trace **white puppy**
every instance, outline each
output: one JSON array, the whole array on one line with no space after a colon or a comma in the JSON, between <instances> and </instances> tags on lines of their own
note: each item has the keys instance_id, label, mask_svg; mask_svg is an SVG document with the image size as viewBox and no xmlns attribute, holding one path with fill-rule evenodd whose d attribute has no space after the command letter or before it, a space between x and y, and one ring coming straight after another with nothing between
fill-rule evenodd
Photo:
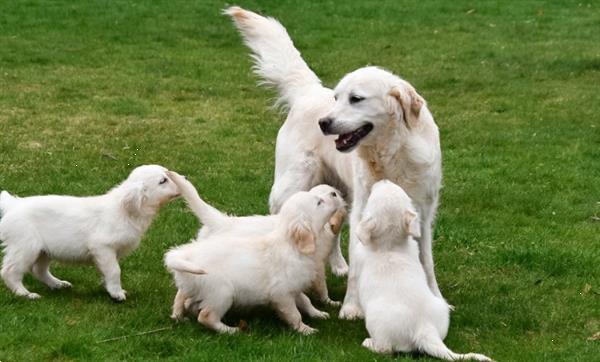
<instances>
[{"instance_id":1,"label":"white puppy","mask_svg":"<svg viewBox=\"0 0 600 362\"><path fill-rule=\"evenodd\" d=\"M194 303L199 303L198 321L207 327L221 333L232 333L238 330L221 323L221 317L233 306L241 306L272 305L283 320L296 330L304 334L309 334L316 331L303 323L298 307L302 309L301 292L306 289L314 278L315 265L314 254L316 250L317 235L329 221L337 210L337 206L330 198L322 198L307 192L299 192L288 199L280 211L277 227L269 233L259 236L238 236L216 235L172 249L165 256L165 265L173 273L176 285L180 291L178 298L192 298Z\"/></svg>"},{"instance_id":2,"label":"white puppy","mask_svg":"<svg viewBox=\"0 0 600 362\"><path fill-rule=\"evenodd\" d=\"M432 251L432 226L438 202L438 196L441 185L441 154L438 129L424 100L409 83L389 72L376 67L366 67L347 74L333 90L325 87L304 61L283 26L273 18L266 18L238 7L231 7L225 11L233 20L254 54L255 70L265 83L276 87L279 93L278 104L284 105L289 111L285 122L278 133L276 148L275 180L270 195L271 210L274 214L289 195L322 183L330 184L348 194L347 198L352 200L350 222L350 268L347 293L339 317L351 319L363 315L358 305L356 286L357 275L352 265L354 247L357 243L355 228L360 219L372 185L380 179L389 179L403 187L413 200L422 220L419 242L420 260L425 270L429 286L436 296L442 296L435 278Z\"/></svg>"},{"instance_id":3,"label":"white puppy","mask_svg":"<svg viewBox=\"0 0 600 362\"><path fill-rule=\"evenodd\" d=\"M4 191L0 195L0 238L3 242L4 254L1 275L7 286L17 295L35 299L41 296L27 290L22 282L24 274L29 271L38 279L51 288L62 288L72 286L69 282L58 279L49 272L49 263L53 259L65 262L94 262L103 275L106 289L112 298L119 301L125 300L126 292L121 287L118 259L127 255L137 248L143 235L161 206L178 195L178 189L167 177L165 168L157 165L146 165L135 168L125 181L102 196L81 197L48 195L17 198Z\"/></svg>"},{"instance_id":4,"label":"white puppy","mask_svg":"<svg viewBox=\"0 0 600 362\"><path fill-rule=\"evenodd\" d=\"M260 236L268 233L276 229L280 219L280 215L259 215L240 217L226 215L202 200L194 186L184 177L172 171L168 171L169 178L178 186L182 196L203 225L198 234L198 238L201 239L216 235L224 235L231 237ZM317 231L316 238L316 250L314 256L316 263L316 275L312 284L312 288L321 302L336 306L341 303L331 300L329 296L326 282L325 263L332 251L335 243L339 241L338 236L346 215L346 205L338 190L328 185L319 185L312 188L309 192L322 198L331 199L337 209L336 213L322 229ZM173 318L180 319L184 309L181 304L174 305ZM309 313L313 317L328 314L312 308ZM175 300L181 300L181 296Z\"/></svg>"},{"instance_id":5,"label":"white puppy","mask_svg":"<svg viewBox=\"0 0 600 362\"><path fill-rule=\"evenodd\" d=\"M420 235L419 217L409 197L402 188L384 179L373 186L356 233L361 243L356 249L357 265L360 269L358 286L360 305L365 314L366 327L371 338L364 339L363 346L375 352L384 353L421 351L435 357L448 360L471 359L483 361L491 361L488 357L475 353L457 354L448 349L443 342L449 328L449 307L445 300L435 295L428 286L425 273L418 257L418 245L413 238Z\"/></svg>"}]
</instances>

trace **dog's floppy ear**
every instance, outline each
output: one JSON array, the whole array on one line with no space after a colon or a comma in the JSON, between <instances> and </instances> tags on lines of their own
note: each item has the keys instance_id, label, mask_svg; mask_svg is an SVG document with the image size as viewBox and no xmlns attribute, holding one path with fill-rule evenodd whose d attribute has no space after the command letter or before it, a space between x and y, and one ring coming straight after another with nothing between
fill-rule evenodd
<instances>
[{"instance_id":1,"label":"dog's floppy ear","mask_svg":"<svg viewBox=\"0 0 600 362\"><path fill-rule=\"evenodd\" d=\"M293 222L290 228L290 236L294 245L301 253L306 254L311 254L315 252L316 248L316 244L315 235L306 222L299 220Z\"/></svg>"},{"instance_id":2,"label":"dog's floppy ear","mask_svg":"<svg viewBox=\"0 0 600 362\"><path fill-rule=\"evenodd\" d=\"M376 226L375 221L372 217L368 217L360 221L357 227L356 234L357 237L362 244L367 245L371 243L372 238L372 234Z\"/></svg>"},{"instance_id":3,"label":"dog's floppy ear","mask_svg":"<svg viewBox=\"0 0 600 362\"><path fill-rule=\"evenodd\" d=\"M331 228L331 231L336 235L339 233L342 227L347 213L345 209L341 209L337 211L336 211L332 217L330 219L328 223Z\"/></svg>"},{"instance_id":4,"label":"dog's floppy ear","mask_svg":"<svg viewBox=\"0 0 600 362\"><path fill-rule=\"evenodd\" d=\"M409 128L415 128L418 124L418 120L421 109L425 103L425 101L416 91L412 86L408 85L403 87L397 86L393 87L389 94L397 101L402 109L404 116Z\"/></svg>"},{"instance_id":5,"label":"dog's floppy ear","mask_svg":"<svg viewBox=\"0 0 600 362\"><path fill-rule=\"evenodd\" d=\"M412 236L417 238L421 236L419 218L418 214L409 210L405 210L403 217L403 225L408 234Z\"/></svg>"},{"instance_id":6,"label":"dog's floppy ear","mask_svg":"<svg viewBox=\"0 0 600 362\"><path fill-rule=\"evenodd\" d=\"M145 188L142 182L137 182L126 185L125 194L122 200L122 204L125 210L130 214L135 215L140 213L141 209L147 198Z\"/></svg>"}]
</instances>

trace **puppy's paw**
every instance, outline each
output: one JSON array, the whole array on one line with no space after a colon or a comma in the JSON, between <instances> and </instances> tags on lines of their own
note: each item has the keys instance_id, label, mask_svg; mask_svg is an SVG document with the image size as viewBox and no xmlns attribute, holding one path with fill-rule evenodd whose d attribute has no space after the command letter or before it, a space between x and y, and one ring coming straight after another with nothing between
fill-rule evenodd
<instances>
[{"instance_id":1,"label":"puppy's paw","mask_svg":"<svg viewBox=\"0 0 600 362\"><path fill-rule=\"evenodd\" d=\"M339 277L343 277L347 275L349 269L347 265L334 265L336 266L331 266L331 270L333 274Z\"/></svg>"},{"instance_id":2,"label":"puppy's paw","mask_svg":"<svg viewBox=\"0 0 600 362\"><path fill-rule=\"evenodd\" d=\"M71 288L72 286L72 284L70 282L62 280L59 280L56 284L52 286L52 289L56 289Z\"/></svg>"},{"instance_id":3,"label":"puppy's paw","mask_svg":"<svg viewBox=\"0 0 600 362\"><path fill-rule=\"evenodd\" d=\"M327 299L326 301L325 299L325 303L330 306L337 307L341 306L341 302L332 300L331 299Z\"/></svg>"},{"instance_id":4,"label":"puppy's paw","mask_svg":"<svg viewBox=\"0 0 600 362\"><path fill-rule=\"evenodd\" d=\"M321 319L326 320L324 319L329 319L330 317L329 313L322 311L317 311L311 315L311 317L317 319Z\"/></svg>"},{"instance_id":5,"label":"puppy's paw","mask_svg":"<svg viewBox=\"0 0 600 362\"><path fill-rule=\"evenodd\" d=\"M314 328L312 328L307 325L303 323L301 323L299 327L296 330L304 335L310 335L315 333L319 331L318 330Z\"/></svg>"},{"instance_id":6,"label":"puppy's paw","mask_svg":"<svg viewBox=\"0 0 600 362\"><path fill-rule=\"evenodd\" d=\"M343 305L339 313L339 319L351 320L360 319L364 318L363 312L361 308L360 307L355 305L346 304L344 305Z\"/></svg>"},{"instance_id":7,"label":"puppy's paw","mask_svg":"<svg viewBox=\"0 0 600 362\"><path fill-rule=\"evenodd\" d=\"M387 348L380 346L378 346L372 338L367 338L362 342L362 346L376 353L393 353L392 348Z\"/></svg>"},{"instance_id":8,"label":"puppy's paw","mask_svg":"<svg viewBox=\"0 0 600 362\"><path fill-rule=\"evenodd\" d=\"M235 334L235 333L239 332L240 329L237 327L224 326L224 327L218 329L217 332L221 334Z\"/></svg>"},{"instance_id":9,"label":"puppy's paw","mask_svg":"<svg viewBox=\"0 0 600 362\"><path fill-rule=\"evenodd\" d=\"M126 300L126 292L125 290L121 290L116 292L111 292L110 295L112 299L118 302L121 302Z\"/></svg>"},{"instance_id":10,"label":"puppy's paw","mask_svg":"<svg viewBox=\"0 0 600 362\"><path fill-rule=\"evenodd\" d=\"M35 293L29 293L24 296L30 300L34 300L39 299L42 297L39 294Z\"/></svg>"},{"instance_id":11,"label":"puppy's paw","mask_svg":"<svg viewBox=\"0 0 600 362\"><path fill-rule=\"evenodd\" d=\"M173 321L177 322L181 322L187 320L189 319L183 315L185 314L181 313L180 314L172 313L170 317Z\"/></svg>"}]
</instances>

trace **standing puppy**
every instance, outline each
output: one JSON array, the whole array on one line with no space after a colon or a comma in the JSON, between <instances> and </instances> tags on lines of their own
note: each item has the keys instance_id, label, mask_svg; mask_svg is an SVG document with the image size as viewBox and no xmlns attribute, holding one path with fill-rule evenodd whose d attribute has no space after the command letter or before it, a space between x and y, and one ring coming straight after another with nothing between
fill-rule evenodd
<instances>
[{"instance_id":1,"label":"standing puppy","mask_svg":"<svg viewBox=\"0 0 600 362\"><path fill-rule=\"evenodd\" d=\"M314 254L317 248L317 234L329 221L337 210L336 206L330 199L322 198L307 192L299 192L287 200L282 207L275 229L260 236L242 236L214 235L173 249L165 255L165 265L173 273L176 285L179 291L178 296L191 299L191 303L199 305L198 322L220 333L232 333L239 330L221 323L222 316L233 306L242 306L271 305L292 328L304 334L309 334L316 331L303 323L298 308L298 301L303 291L309 286L315 275L315 265Z\"/></svg>"},{"instance_id":2,"label":"standing puppy","mask_svg":"<svg viewBox=\"0 0 600 362\"><path fill-rule=\"evenodd\" d=\"M402 188L384 179L374 185L357 229L357 235L361 243L356 250L357 262L360 269L358 285L360 305L364 312L366 326L371 338L364 339L363 346L375 352L384 353L421 351L435 357L448 360L472 359L482 361L492 361L487 357L477 353L457 354L448 349L443 342L449 328L449 307L444 299L435 295L428 286L426 276L419 260L418 243L412 238L420 236L419 216L412 204L411 200Z\"/></svg>"},{"instance_id":3,"label":"standing puppy","mask_svg":"<svg viewBox=\"0 0 600 362\"><path fill-rule=\"evenodd\" d=\"M121 288L119 258L127 255L137 248L143 235L161 206L179 195L177 187L168 178L164 167L156 165L146 165L135 168L125 181L102 196L81 197L48 195L17 198L4 191L0 195L0 238L3 242L5 256L2 263L1 276L8 287L17 295L37 300L40 296L27 290L22 282L24 274L29 271L38 279L52 289L72 286L69 282L58 279L49 272L49 263L53 259L65 262L94 262L104 277L104 284L111 297L118 301L126 300L126 291Z\"/></svg>"},{"instance_id":4,"label":"standing puppy","mask_svg":"<svg viewBox=\"0 0 600 362\"><path fill-rule=\"evenodd\" d=\"M280 219L280 215L259 215L239 217L226 215L201 199L195 187L184 177L173 171L168 171L169 177L177 186L191 209L203 225L197 236L201 239L216 235L226 235L230 237L258 236L266 234L276 229ZM316 273L312 288L321 302L336 306L341 303L331 300L329 296L326 281L325 262L334 249L335 245L339 240L338 236L346 215L346 205L338 190L328 185L319 185L312 188L309 192L324 199L329 199L335 206L337 210L327 224L320 230L316 231L316 248L314 256L316 269ZM327 315L327 313L316 310L304 296L303 298L307 303L308 312L313 318L322 315ZM178 302L174 307L172 318L181 319L184 307ZM181 301L181 295L177 300Z\"/></svg>"}]
</instances>

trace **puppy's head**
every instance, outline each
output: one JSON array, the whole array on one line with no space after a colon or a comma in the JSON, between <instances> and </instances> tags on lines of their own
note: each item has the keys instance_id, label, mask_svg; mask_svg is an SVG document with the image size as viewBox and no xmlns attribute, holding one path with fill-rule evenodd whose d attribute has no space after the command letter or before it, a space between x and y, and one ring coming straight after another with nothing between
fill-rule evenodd
<instances>
[{"instance_id":1,"label":"puppy's head","mask_svg":"<svg viewBox=\"0 0 600 362\"><path fill-rule=\"evenodd\" d=\"M401 187L387 180L383 180L376 183L373 187L364 210L363 215L357 229L356 234L358 238L364 245L381 249L392 248L394 244L404 242L408 236L416 237L420 237L420 228L419 217L414 207L410 198Z\"/></svg>"},{"instance_id":2,"label":"puppy's head","mask_svg":"<svg viewBox=\"0 0 600 362\"><path fill-rule=\"evenodd\" d=\"M319 120L319 126L325 135L335 134L340 136L335 140L337 150L343 152L349 152L361 144L375 144L379 135L390 132L391 128L397 127L412 128L417 127L421 108L426 103L423 99L410 84L391 73L376 67L364 67L348 74L339 82L334 91L336 101L334 107L327 116Z\"/></svg>"},{"instance_id":3,"label":"puppy's head","mask_svg":"<svg viewBox=\"0 0 600 362\"><path fill-rule=\"evenodd\" d=\"M332 233L337 235L340 231L345 219L347 212L346 207L346 203L342 197L340 191L331 186L325 184L321 184L314 187L309 191L310 193L318 196L324 199L329 199L333 203L336 208L336 211L330 219L325 227L329 227Z\"/></svg>"},{"instance_id":4,"label":"puppy's head","mask_svg":"<svg viewBox=\"0 0 600 362\"><path fill-rule=\"evenodd\" d=\"M158 165L144 165L136 168L132 171L121 187L125 189L125 195L122 202L125 209L132 214L140 214L146 211L156 211L163 205L179 195L179 189L167 175L167 169Z\"/></svg>"},{"instance_id":5,"label":"puppy's head","mask_svg":"<svg viewBox=\"0 0 600 362\"><path fill-rule=\"evenodd\" d=\"M296 248L303 254L313 254L316 250L316 246L318 232L324 228L337 210L337 206L332 197L324 198L309 192L298 192L290 197L283 205L279 214L281 218L289 239Z\"/></svg>"}]
</instances>

